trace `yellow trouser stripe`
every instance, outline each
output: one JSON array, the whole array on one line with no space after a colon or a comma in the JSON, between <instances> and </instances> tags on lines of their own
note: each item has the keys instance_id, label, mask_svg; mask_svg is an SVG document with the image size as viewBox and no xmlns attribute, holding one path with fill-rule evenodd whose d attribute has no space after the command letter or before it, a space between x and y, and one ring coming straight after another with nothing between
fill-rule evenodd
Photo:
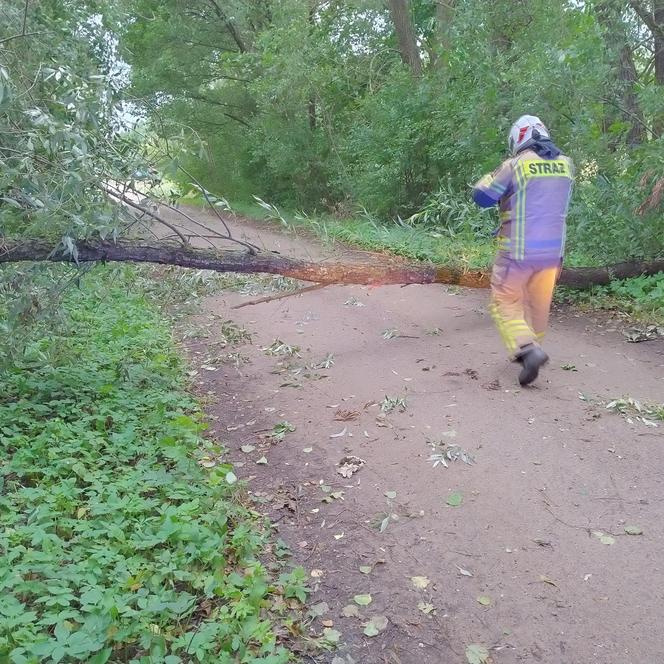
<instances>
[{"instance_id":1,"label":"yellow trouser stripe","mask_svg":"<svg viewBox=\"0 0 664 664\"><path fill-rule=\"evenodd\" d=\"M490 313L505 345L510 353L515 352L519 345L517 341L518 337L536 337L541 338L540 335L535 335L527 322L523 319L515 319L507 320L503 319L495 302L492 302L489 307Z\"/></svg>"}]
</instances>

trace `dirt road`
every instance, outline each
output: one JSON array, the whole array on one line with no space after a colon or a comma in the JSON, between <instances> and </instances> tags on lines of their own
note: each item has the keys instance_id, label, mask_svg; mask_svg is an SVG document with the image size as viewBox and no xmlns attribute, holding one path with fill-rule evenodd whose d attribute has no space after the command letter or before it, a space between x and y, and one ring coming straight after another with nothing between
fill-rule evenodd
<instances>
[{"instance_id":1,"label":"dirt road","mask_svg":"<svg viewBox=\"0 0 664 664\"><path fill-rule=\"evenodd\" d=\"M239 476L246 478L297 559L312 573L313 602L325 602L312 626L321 634L325 622L340 633L338 649L306 661L423 664L543 662L549 664L651 664L664 661L664 430L606 411L605 402L625 395L647 402L664 402L664 341L630 344L613 326L568 311L556 311L546 346L552 360L534 388L520 389L485 309L487 293L432 286L404 287L330 287L300 296L230 311L229 307L248 298L235 292L207 299L204 312L232 319L252 333L252 343L238 348L251 362L198 373L201 391L210 394L214 433L229 446ZM281 235L271 229L236 224L237 233L281 252L318 258L340 254L309 239ZM476 462L448 461L448 469L429 458L457 445ZM349 454L366 462L352 477L341 477L337 464ZM373 637L363 635L366 622L374 616L387 617L388 626ZM263 351L277 340L300 349L297 355L271 355ZM211 351L198 341L189 343L194 362L209 363ZM279 441L264 436L284 420L296 427ZM354 604L360 616L343 617L343 608ZM370 605L354 603L355 595L371 595Z\"/></svg>"}]
</instances>

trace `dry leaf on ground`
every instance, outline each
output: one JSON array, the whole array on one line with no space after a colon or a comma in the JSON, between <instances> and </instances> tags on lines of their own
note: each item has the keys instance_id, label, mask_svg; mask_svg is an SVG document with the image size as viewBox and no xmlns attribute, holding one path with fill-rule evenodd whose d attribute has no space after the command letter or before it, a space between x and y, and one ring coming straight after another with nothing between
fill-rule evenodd
<instances>
[{"instance_id":1,"label":"dry leaf on ground","mask_svg":"<svg viewBox=\"0 0 664 664\"><path fill-rule=\"evenodd\" d=\"M367 636L372 637L377 636L381 632L387 628L388 623L388 619L384 616L373 616L370 620L366 625L363 633Z\"/></svg>"},{"instance_id":2,"label":"dry leaf on ground","mask_svg":"<svg viewBox=\"0 0 664 664\"><path fill-rule=\"evenodd\" d=\"M349 421L356 420L359 416L359 411L349 410L340 409L335 412L334 420L341 421Z\"/></svg>"},{"instance_id":3,"label":"dry leaf on ground","mask_svg":"<svg viewBox=\"0 0 664 664\"><path fill-rule=\"evenodd\" d=\"M478 644L472 644L467 647L465 653L466 659L468 664L488 664L490 655L488 650L485 646Z\"/></svg>"},{"instance_id":4,"label":"dry leaf on ground","mask_svg":"<svg viewBox=\"0 0 664 664\"><path fill-rule=\"evenodd\" d=\"M346 478L350 478L355 473L359 471L366 463L363 459L355 456L345 456L337 463L337 473Z\"/></svg>"},{"instance_id":5,"label":"dry leaf on ground","mask_svg":"<svg viewBox=\"0 0 664 664\"><path fill-rule=\"evenodd\" d=\"M416 589L425 589L429 585L430 581L427 576L414 576L410 578L413 585Z\"/></svg>"}]
</instances>

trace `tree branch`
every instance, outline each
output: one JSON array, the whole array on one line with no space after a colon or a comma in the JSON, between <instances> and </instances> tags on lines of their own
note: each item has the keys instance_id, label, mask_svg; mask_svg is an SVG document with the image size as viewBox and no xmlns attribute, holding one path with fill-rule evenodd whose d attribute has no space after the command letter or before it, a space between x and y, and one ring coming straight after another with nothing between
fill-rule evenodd
<instances>
[{"instance_id":1,"label":"tree branch","mask_svg":"<svg viewBox=\"0 0 664 664\"><path fill-rule=\"evenodd\" d=\"M0 39L0 46L7 42L20 38L33 36L38 35L43 33L39 32L31 32L29 33L24 33L16 34L6 38Z\"/></svg>"},{"instance_id":2,"label":"tree branch","mask_svg":"<svg viewBox=\"0 0 664 664\"><path fill-rule=\"evenodd\" d=\"M188 240L182 232L174 226L155 213L144 207L134 202L120 191L101 185L99 185L99 188L114 199L118 200L148 216L160 223L172 231L179 237L183 244L188 244Z\"/></svg>"},{"instance_id":3,"label":"tree branch","mask_svg":"<svg viewBox=\"0 0 664 664\"><path fill-rule=\"evenodd\" d=\"M209 0L209 1L218 17L223 21L233 40L241 53L246 53L247 49L245 44L236 28L223 11L216 0Z\"/></svg>"},{"instance_id":4,"label":"tree branch","mask_svg":"<svg viewBox=\"0 0 664 664\"><path fill-rule=\"evenodd\" d=\"M210 99L202 95L196 95L191 93L187 93L188 97L193 100L198 101L216 106L227 107L236 107L236 106L222 102ZM222 111L222 115L241 124L247 128L251 128L250 124L241 118L233 114L226 111Z\"/></svg>"},{"instance_id":5,"label":"tree branch","mask_svg":"<svg viewBox=\"0 0 664 664\"><path fill-rule=\"evenodd\" d=\"M29 5L29 1L31 0L25 0L22 29L22 35L26 35L27 20Z\"/></svg>"},{"instance_id":6,"label":"tree branch","mask_svg":"<svg viewBox=\"0 0 664 664\"><path fill-rule=\"evenodd\" d=\"M641 19L646 26L650 29L654 36L656 34L664 35L664 26L661 26L656 22L654 14L649 11L639 0L629 0L629 4Z\"/></svg>"}]
</instances>

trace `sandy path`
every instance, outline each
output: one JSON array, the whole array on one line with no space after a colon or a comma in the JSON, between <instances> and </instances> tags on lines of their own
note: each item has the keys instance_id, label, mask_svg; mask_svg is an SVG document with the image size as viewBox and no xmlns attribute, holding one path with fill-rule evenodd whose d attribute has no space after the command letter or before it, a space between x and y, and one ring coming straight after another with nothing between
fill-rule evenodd
<instances>
[{"instance_id":1,"label":"sandy path","mask_svg":"<svg viewBox=\"0 0 664 664\"><path fill-rule=\"evenodd\" d=\"M423 286L367 288L331 287L288 299L230 311L229 306L246 299L234 292L206 300L205 310L234 320L253 333L253 343L238 349L252 360L238 369L224 365L216 372L200 371L200 389L211 394L215 433L228 445L252 491L266 494L265 510L279 523L279 535L289 543L298 562L323 574L311 580L317 602L326 601L330 610L324 615L342 635L340 649L306 661L421 664L464 663L468 643L488 646L493 663L542 662L553 664L643 664L664 661L664 482L664 429L629 422L592 401L627 396L660 403L664 400L664 342L630 344L610 326L566 311L555 313L547 349L553 359L534 389L518 389L515 366L507 363L485 307L486 292ZM238 235L281 252L318 258L340 253L306 238L285 236L260 226L236 225ZM301 347L299 366L334 355L334 366L314 371L323 378L274 372L280 360L261 351L276 338ZM476 464L431 467L429 439L457 444L476 457ZM347 453L363 458L367 464L349 480L335 473L335 464ZM260 433L285 419L297 428L277 444L267 446ZM360 609L361 619L341 617L341 609L358 593L370 593L374 602ZM389 618L388 628L374 639L363 636L363 621L376 614ZM408 407L380 419L378 404L386 395L405 398ZM381 512L398 514L381 534L370 524ZM344 422L334 420L336 408L359 412L358 419ZM199 343L191 343L194 360L201 362L210 353ZM344 495L325 504L321 483ZM457 508L445 504L451 491L461 492L464 502ZM642 527L642 536L624 535L625 524ZM412 576L428 577L426 589L415 589ZM592 531L613 534L614 544L605 544ZM424 615L417 604L432 603L436 614ZM383 339L385 329L397 329L400 337ZM256 451L243 455L240 446L254 444ZM476 601L482 595L491 599L489 607ZM358 567L377 564L369 575ZM395 491L397 497L389 502L384 493ZM253 463L264 454L269 465ZM577 371L563 370L561 365L575 365Z\"/></svg>"}]
</instances>

